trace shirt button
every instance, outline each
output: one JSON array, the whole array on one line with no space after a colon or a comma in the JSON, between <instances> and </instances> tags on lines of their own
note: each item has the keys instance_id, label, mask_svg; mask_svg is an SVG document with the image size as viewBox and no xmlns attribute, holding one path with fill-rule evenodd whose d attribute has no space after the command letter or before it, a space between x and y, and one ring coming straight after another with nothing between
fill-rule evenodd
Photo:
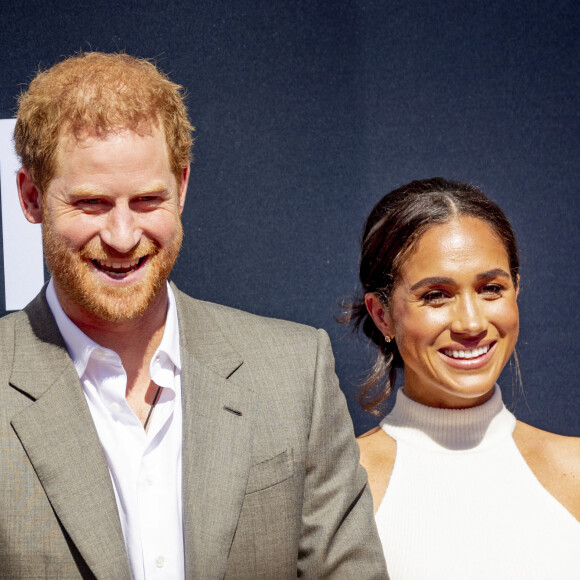
<instances>
[{"instance_id":1,"label":"shirt button","mask_svg":"<svg viewBox=\"0 0 580 580\"><path fill-rule=\"evenodd\" d=\"M164 557L160 556L158 556L155 561L155 564L157 568L161 568L164 566L165 562L165 561Z\"/></svg>"},{"instance_id":2,"label":"shirt button","mask_svg":"<svg viewBox=\"0 0 580 580\"><path fill-rule=\"evenodd\" d=\"M148 486L152 486L154 484L154 480L152 476L150 476L150 475L146 477L145 481Z\"/></svg>"},{"instance_id":3,"label":"shirt button","mask_svg":"<svg viewBox=\"0 0 580 580\"><path fill-rule=\"evenodd\" d=\"M116 413L121 411L121 406L120 404L116 402L113 402L110 404L110 408L112 412Z\"/></svg>"}]
</instances>

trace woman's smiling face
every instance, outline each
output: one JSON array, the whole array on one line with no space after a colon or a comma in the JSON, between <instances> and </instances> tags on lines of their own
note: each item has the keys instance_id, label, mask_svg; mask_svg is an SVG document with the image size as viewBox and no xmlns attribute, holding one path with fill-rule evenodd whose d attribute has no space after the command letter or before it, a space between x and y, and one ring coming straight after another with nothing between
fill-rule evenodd
<instances>
[{"instance_id":1,"label":"woman's smiling face","mask_svg":"<svg viewBox=\"0 0 580 580\"><path fill-rule=\"evenodd\" d=\"M518 336L519 320L517 301L518 290L511 277L507 252L502 242L486 222L477 218L463 216L446 223L433 226L422 235L402 266L388 308L381 307L377 295L367 295L367 306L379 329L395 340L404 363L404 392L412 399L425 405L449 408L464 408L481 404L491 396L494 384L513 351Z\"/></svg>"}]
</instances>

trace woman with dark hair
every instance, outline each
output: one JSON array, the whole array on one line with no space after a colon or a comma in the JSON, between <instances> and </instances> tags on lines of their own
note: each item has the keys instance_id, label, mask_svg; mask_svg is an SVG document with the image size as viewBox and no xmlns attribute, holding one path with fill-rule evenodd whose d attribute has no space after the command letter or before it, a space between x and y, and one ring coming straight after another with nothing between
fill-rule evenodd
<instances>
[{"instance_id":1,"label":"woman with dark hair","mask_svg":"<svg viewBox=\"0 0 580 580\"><path fill-rule=\"evenodd\" d=\"M371 212L364 230L360 271L363 295L351 307L350 318L379 348L377 360L361 392L362 407L376 413L394 387L398 369L404 370L403 388L397 392L395 406L378 427L360 438L361 462L368 472L379 529L391 580L580 579L580 438L565 437L541 431L516 420L503 404L496 380L513 353L518 333L519 256L513 230L503 212L474 186L436 178L411 183L386 195Z\"/></svg>"}]
</instances>

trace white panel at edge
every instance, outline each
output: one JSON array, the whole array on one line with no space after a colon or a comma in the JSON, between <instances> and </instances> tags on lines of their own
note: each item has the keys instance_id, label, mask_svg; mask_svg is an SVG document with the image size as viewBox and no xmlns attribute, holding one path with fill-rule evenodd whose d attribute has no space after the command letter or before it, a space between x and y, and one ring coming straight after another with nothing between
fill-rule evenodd
<instances>
[{"instance_id":1,"label":"white panel at edge","mask_svg":"<svg viewBox=\"0 0 580 580\"><path fill-rule=\"evenodd\" d=\"M5 293L6 301L5 308L9 311L22 309L37 294L44 282L44 274L41 232L40 225L31 224L24 218L19 203L16 182L16 173L19 167L19 163L13 147L12 136L16 119L0 119L0 164L3 248Z\"/></svg>"}]
</instances>

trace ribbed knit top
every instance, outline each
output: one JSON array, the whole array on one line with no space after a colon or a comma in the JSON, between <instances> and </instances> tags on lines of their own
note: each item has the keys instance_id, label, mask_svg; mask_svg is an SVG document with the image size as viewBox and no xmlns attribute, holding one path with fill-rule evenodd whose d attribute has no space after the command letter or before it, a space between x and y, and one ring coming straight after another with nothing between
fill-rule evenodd
<instances>
[{"instance_id":1,"label":"ribbed knit top","mask_svg":"<svg viewBox=\"0 0 580 580\"><path fill-rule=\"evenodd\" d=\"M491 399L478 407L459 410L431 408L414 402L399 389L393 410L380 425L397 443L396 459L387 491L376 515L376 519L391 580L580 580L580 524L537 480L514 443L513 436L516 420L503 404L500 391L497 387Z\"/></svg>"}]
</instances>

